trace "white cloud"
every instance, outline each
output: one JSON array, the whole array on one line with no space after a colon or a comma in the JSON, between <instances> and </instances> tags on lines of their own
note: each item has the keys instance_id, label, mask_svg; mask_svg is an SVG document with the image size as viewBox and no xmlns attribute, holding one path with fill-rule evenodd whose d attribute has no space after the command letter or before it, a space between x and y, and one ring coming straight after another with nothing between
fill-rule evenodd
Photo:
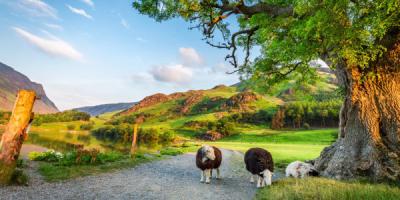
<instances>
[{"instance_id":1,"label":"white cloud","mask_svg":"<svg viewBox=\"0 0 400 200\"><path fill-rule=\"evenodd\" d=\"M45 23L44 25L48 27L49 28L51 28L55 30L62 31L63 29L63 27L59 25L55 24Z\"/></svg>"},{"instance_id":2,"label":"white cloud","mask_svg":"<svg viewBox=\"0 0 400 200\"><path fill-rule=\"evenodd\" d=\"M143 39L145 38L137 37L136 40L140 42L147 42L147 40Z\"/></svg>"},{"instance_id":3,"label":"white cloud","mask_svg":"<svg viewBox=\"0 0 400 200\"><path fill-rule=\"evenodd\" d=\"M76 14L80 15L89 19L93 19L93 17L91 15L87 14L85 10L81 9L75 8L69 5L65 5L69 8L70 11Z\"/></svg>"},{"instance_id":4,"label":"white cloud","mask_svg":"<svg viewBox=\"0 0 400 200\"><path fill-rule=\"evenodd\" d=\"M60 39L53 36L49 38L43 38L33 34L21 28L15 27L13 27L17 34L19 35L28 42L42 51L47 54L60 57L68 58L73 60L82 61L83 57L83 55L66 42Z\"/></svg>"},{"instance_id":5,"label":"white cloud","mask_svg":"<svg viewBox=\"0 0 400 200\"><path fill-rule=\"evenodd\" d=\"M181 58L184 65L191 66L204 64L204 62L202 58L195 49L191 48L186 48L182 47L178 49L180 50L179 51L180 57Z\"/></svg>"},{"instance_id":6,"label":"white cloud","mask_svg":"<svg viewBox=\"0 0 400 200\"><path fill-rule=\"evenodd\" d=\"M94 2L91 0L81 0L82 2L92 7L94 7Z\"/></svg>"},{"instance_id":7,"label":"white cloud","mask_svg":"<svg viewBox=\"0 0 400 200\"><path fill-rule=\"evenodd\" d=\"M150 72L154 79L158 81L165 82L180 84L182 84L190 82L193 76L193 73L190 68L188 68L182 65L178 64L179 65L173 65L159 66L153 67L153 68Z\"/></svg>"},{"instance_id":8,"label":"white cloud","mask_svg":"<svg viewBox=\"0 0 400 200\"><path fill-rule=\"evenodd\" d=\"M123 18L121 16L121 22L120 20L121 25L127 29L131 28L130 27L130 26L127 21Z\"/></svg>"},{"instance_id":9,"label":"white cloud","mask_svg":"<svg viewBox=\"0 0 400 200\"><path fill-rule=\"evenodd\" d=\"M56 19L58 19L57 12L57 10L52 7L41 0L19 0L19 1L16 6L20 9L21 9L30 14L30 15L42 17L50 17Z\"/></svg>"}]
</instances>

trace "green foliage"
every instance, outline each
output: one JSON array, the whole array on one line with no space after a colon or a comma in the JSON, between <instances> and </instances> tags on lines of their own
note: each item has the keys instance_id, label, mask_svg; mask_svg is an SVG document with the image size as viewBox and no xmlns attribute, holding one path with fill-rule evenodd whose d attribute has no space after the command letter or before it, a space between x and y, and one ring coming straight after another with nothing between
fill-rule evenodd
<instances>
[{"instance_id":1,"label":"green foliage","mask_svg":"<svg viewBox=\"0 0 400 200\"><path fill-rule=\"evenodd\" d=\"M390 200L400 199L400 188L383 184L376 184L364 183L356 181L340 181L323 178L311 178L299 179L287 178L279 180L273 183L271 187L267 187L257 191L255 199L258 200L266 200L270 199L273 200L306 199L311 199L328 200L337 199L350 200L354 199L373 200L379 199Z\"/></svg>"},{"instance_id":2,"label":"green foliage","mask_svg":"<svg viewBox=\"0 0 400 200\"><path fill-rule=\"evenodd\" d=\"M284 112L284 118L280 118L283 122L284 126L289 127L297 128L301 128L302 125L306 123L310 126L325 127L327 126L334 127L338 125L340 108L343 102L339 100L330 100L332 101L317 102L311 101L313 102L294 102L288 103L282 106L281 106L280 110Z\"/></svg>"},{"instance_id":3,"label":"green foliage","mask_svg":"<svg viewBox=\"0 0 400 200\"><path fill-rule=\"evenodd\" d=\"M141 163L148 162L155 159L144 156L141 154L135 155L135 159L132 159L128 156L123 156L121 157L119 153L107 153L107 157L102 158L105 162L92 165L80 164L82 165L61 165L57 163L49 163L45 162L40 164L39 169L40 174L48 181L56 181L85 176L108 172L112 170L127 168L133 167ZM99 155L101 158L102 154Z\"/></svg>"},{"instance_id":4,"label":"green foliage","mask_svg":"<svg viewBox=\"0 0 400 200\"><path fill-rule=\"evenodd\" d=\"M53 114L35 115L33 122L33 125L38 126L39 126L43 123L62 122L81 121L89 121L90 119L90 115L86 113L77 111L75 110L69 110L71 111L66 111Z\"/></svg>"},{"instance_id":5,"label":"green foliage","mask_svg":"<svg viewBox=\"0 0 400 200\"><path fill-rule=\"evenodd\" d=\"M211 41L221 37L220 41L212 41L217 44L228 44L233 43L231 30L235 30L237 26L229 26L229 22L236 19L241 31L257 27L257 31L252 36L253 41L247 42L247 35L243 34L233 39L238 46L249 49L246 45L261 47L261 54L255 58L251 65L240 68L241 73L248 74L260 85L269 86L278 82L290 79L303 80L311 80L315 74L315 70L307 64L312 60L328 56L333 68L340 62L345 60L348 66L357 66L362 69L369 68L369 64L378 59L386 50L382 39L393 30L399 28L400 14L400 4L398 0L369 1L365 0L358 1L338 0L307 1L297 0L288 1L278 0L254 1L219 1L215 0L205 1L195 0L191 1L185 0L180 1L170 0L134 0L133 7L143 14L160 21L171 19L177 17L190 21L198 25L205 37ZM223 15L237 15L230 20L220 20L216 25L213 21ZM281 8L285 8L291 12L276 12ZM267 8L272 5L278 8ZM221 35L217 35L217 29Z\"/></svg>"},{"instance_id":6,"label":"green foliage","mask_svg":"<svg viewBox=\"0 0 400 200\"><path fill-rule=\"evenodd\" d=\"M48 150L50 151L42 152L32 152L28 155L30 160L36 161L40 161L52 163L55 165L67 166L80 165L89 165L104 164L110 162L115 162L123 159L126 157L122 153L113 151L111 152L100 153L96 154L96 159L95 163L91 162L91 155L87 154L81 154L81 159L79 163L75 162L77 161L78 153L75 151L71 151L64 153L56 152L53 150Z\"/></svg>"},{"instance_id":7,"label":"green foliage","mask_svg":"<svg viewBox=\"0 0 400 200\"><path fill-rule=\"evenodd\" d=\"M133 127L130 125L125 124L121 124L116 126L112 126L110 125L93 130L91 132L97 139L104 140L109 140L115 142L119 141L120 142L128 142L132 141ZM154 128L147 129L138 129L138 143L146 144L147 143L153 144L162 143L168 143L172 142L175 138L175 132L170 130L166 131L161 134L159 130Z\"/></svg>"},{"instance_id":8,"label":"green foliage","mask_svg":"<svg viewBox=\"0 0 400 200\"><path fill-rule=\"evenodd\" d=\"M91 122L83 124L80 125L80 130L92 130L94 126L94 122L92 120Z\"/></svg>"},{"instance_id":9,"label":"green foliage","mask_svg":"<svg viewBox=\"0 0 400 200\"><path fill-rule=\"evenodd\" d=\"M75 130L76 126L73 124L68 124L67 126L67 130Z\"/></svg>"},{"instance_id":10,"label":"green foliage","mask_svg":"<svg viewBox=\"0 0 400 200\"><path fill-rule=\"evenodd\" d=\"M29 181L29 179L28 175L23 172L23 170L16 168L18 169L15 169L12 175L10 182L11 185L18 185L27 186Z\"/></svg>"},{"instance_id":11,"label":"green foliage","mask_svg":"<svg viewBox=\"0 0 400 200\"><path fill-rule=\"evenodd\" d=\"M176 137L176 133L174 131L170 130L166 131L160 135L160 140L163 142L168 143L172 142L175 138Z\"/></svg>"},{"instance_id":12,"label":"green foliage","mask_svg":"<svg viewBox=\"0 0 400 200\"><path fill-rule=\"evenodd\" d=\"M28 156L30 160L37 161L55 162L57 162L61 161L64 157L64 156L62 153L54 151L55 150L49 150L45 152L30 152Z\"/></svg>"},{"instance_id":13,"label":"green foliage","mask_svg":"<svg viewBox=\"0 0 400 200\"><path fill-rule=\"evenodd\" d=\"M121 125L114 126L108 125L91 131L91 134L95 136L98 139L102 140L121 141L128 141L131 137L133 133L133 126L125 124L121 124Z\"/></svg>"}]
</instances>

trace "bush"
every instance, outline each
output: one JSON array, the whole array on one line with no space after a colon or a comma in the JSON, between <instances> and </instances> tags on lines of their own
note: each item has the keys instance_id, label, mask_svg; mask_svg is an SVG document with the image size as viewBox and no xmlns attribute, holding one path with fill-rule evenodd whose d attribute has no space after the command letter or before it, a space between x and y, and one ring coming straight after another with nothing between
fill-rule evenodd
<instances>
[{"instance_id":1,"label":"bush","mask_svg":"<svg viewBox=\"0 0 400 200\"><path fill-rule=\"evenodd\" d=\"M27 186L29 181L29 177L22 171L24 170L19 169L15 169L12 175L10 182L10 184L15 185L22 185Z\"/></svg>"},{"instance_id":2,"label":"bush","mask_svg":"<svg viewBox=\"0 0 400 200\"><path fill-rule=\"evenodd\" d=\"M174 131L170 130L167 131L160 135L160 138L162 142L170 143L171 142L175 139L175 135L176 135Z\"/></svg>"},{"instance_id":3,"label":"bush","mask_svg":"<svg viewBox=\"0 0 400 200\"><path fill-rule=\"evenodd\" d=\"M72 151L65 153L61 153L50 150L46 152L31 152L29 155L29 159L35 161L41 161L54 163L55 165L66 166L80 165L101 164L118 161L124 159L124 154L117 152L112 152L100 153L95 149L91 149L87 150L83 150L79 153L78 151ZM92 162L93 155L96 159L95 162ZM78 156L80 157L78 163L77 160Z\"/></svg>"},{"instance_id":4,"label":"bush","mask_svg":"<svg viewBox=\"0 0 400 200\"><path fill-rule=\"evenodd\" d=\"M71 124L67 125L67 130L75 130L76 126L74 124Z\"/></svg>"},{"instance_id":5,"label":"bush","mask_svg":"<svg viewBox=\"0 0 400 200\"><path fill-rule=\"evenodd\" d=\"M57 162L61 160L64 156L62 153L54 151L55 150L49 150L45 152L33 152L29 153L28 157L30 160L37 161L38 161Z\"/></svg>"},{"instance_id":6,"label":"bush","mask_svg":"<svg viewBox=\"0 0 400 200\"><path fill-rule=\"evenodd\" d=\"M87 123L80 125L80 130L84 130L89 131L87 130L92 130L94 126L94 123L92 122L88 123Z\"/></svg>"},{"instance_id":7,"label":"bush","mask_svg":"<svg viewBox=\"0 0 400 200\"><path fill-rule=\"evenodd\" d=\"M77 111L75 110L69 110L71 111L67 111L51 114L35 115L35 117L33 121L33 125L39 126L40 125L43 123L60 122L82 121L89 121L90 119L90 115L86 113Z\"/></svg>"}]
</instances>

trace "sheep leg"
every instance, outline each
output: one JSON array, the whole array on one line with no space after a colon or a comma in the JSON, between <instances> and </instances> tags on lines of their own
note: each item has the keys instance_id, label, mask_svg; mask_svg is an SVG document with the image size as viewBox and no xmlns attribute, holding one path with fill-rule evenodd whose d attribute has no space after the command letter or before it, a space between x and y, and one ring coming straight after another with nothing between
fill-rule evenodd
<instances>
[{"instance_id":1,"label":"sheep leg","mask_svg":"<svg viewBox=\"0 0 400 200\"><path fill-rule=\"evenodd\" d=\"M201 177L200 182L204 183L202 182L204 182L205 172L203 171L201 171Z\"/></svg>"},{"instance_id":2,"label":"sheep leg","mask_svg":"<svg viewBox=\"0 0 400 200\"><path fill-rule=\"evenodd\" d=\"M261 181L261 187L265 187L265 178L262 178Z\"/></svg>"},{"instance_id":3,"label":"sheep leg","mask_svg":"<svg viewBox=\"0 0 400 200\"><path fill-rule=\"evenodd\" d=\"M261 186L262 179L259 175L257 181L257 188L260 188Z\"/></svg>"},{"instance_id":4,"label":"sheep leg","mask_svg":"<svg viewBox=\"0 0 400 200\"><path fill-rule=\"evenodd\" d=\"M205 169L206 178L205 183L209 184L210 182L211 173L211 169L207 169L206 171Z\"/></svg>"},{"instance_id":5,"label":"sheep leg","mask_svg":"<svg viewBox=\"0 0 400 200\"><path fill-rule=\"evenodd\" d=\"M255 175L251 174L250 183L254 183L254 179Z\"/></svg>"},{"instance_id":6,"label":"sheep leg","mask_svg":"<svg viewBox=\"0 0 400 200\"><path fill-rule=\"evenodd\" d=\"M220 179L221 178L220 173L220 171L218 167L216 170L217 171L216 175L216 179Z\"/></svg>"}]
</instances>

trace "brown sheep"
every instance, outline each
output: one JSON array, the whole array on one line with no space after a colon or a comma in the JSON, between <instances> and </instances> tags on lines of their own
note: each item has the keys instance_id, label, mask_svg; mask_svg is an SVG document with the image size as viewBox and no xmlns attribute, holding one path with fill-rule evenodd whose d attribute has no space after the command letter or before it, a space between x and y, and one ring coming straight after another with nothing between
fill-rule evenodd
<instances>
[{"instance_id":1,"label":"brown sheep","mask_svg":"<svg viewBox=\"0 0 400 200\"><path fill-rule=\"evenodd\" d=\"M263 187L266 185L271 185L272 181L272 176L274 168L274 164L273 161L272 156L269 152L264 149L260 148L250 148L245 154L244 161L246 165L246 169L250 172L252 173L251 180L249 181L254 182L254 176L256 175L258 179L257 180L257 187Z\"/></svg>"},{"instance_id":2,"label":"brown sheep","mask_svg":"<svg viewBox=\"0 0 400 200\"><path fill-rule=\"evenodd\" d=\"M220 177L220 173L219 168L221 164L222 160L222 155L221 151L217 148L213 146L204 145L197 151L196 160L196 165L201 171L201 177L200 182L204 182L208 184L210 183L210 179L212 174L212 169L216 169L217 173L216 178L219 179Z\"/></svg>"}]
</instances>

